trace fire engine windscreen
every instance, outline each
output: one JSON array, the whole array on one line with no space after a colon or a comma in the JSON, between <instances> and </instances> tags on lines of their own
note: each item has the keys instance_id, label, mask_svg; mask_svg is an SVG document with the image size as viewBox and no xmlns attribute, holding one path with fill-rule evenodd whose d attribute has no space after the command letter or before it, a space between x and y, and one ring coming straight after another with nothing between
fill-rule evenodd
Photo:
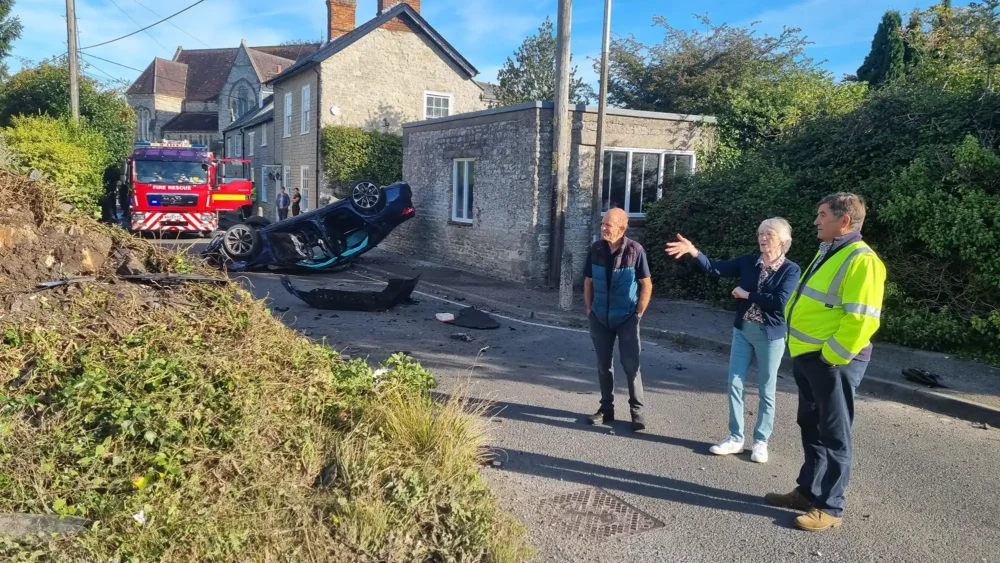
<instances>
[{"instance_id":1,"label":"fire engine windscreen","mask_svg":"<svg viewBox=\"0 0 1000 563\"><path fill-rule=\"evenodd\" d=\"M179 162L147 161L139 160L135 162L137 182L145 184L175 184L184 185L203 184L207 182L208 174L204 169L201 162Z\"/></svg>"}]
</instances>

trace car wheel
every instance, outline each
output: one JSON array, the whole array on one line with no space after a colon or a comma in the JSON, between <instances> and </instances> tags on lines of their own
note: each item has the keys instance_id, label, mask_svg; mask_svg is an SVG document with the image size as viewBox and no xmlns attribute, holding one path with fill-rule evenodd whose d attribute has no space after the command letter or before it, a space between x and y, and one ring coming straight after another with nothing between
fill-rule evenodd
<instances>
[{"instance_id":1,"label":"car wheel","mask_svg":"<svg viewBox=\"0 0 1000 563\"><path fill-rule=\"evenodd\" d=\"M378 212L382 207L384 203L385 197L382 189L377 186L374 182L367 180L362 180L354 185L351 191L351 203L354 209L360 213L365 214L373 214Z\"/></svg>"},{"instance_id":2,"label":"car wheel","mask_svg":"<svg viewBox=\"0 0 1000 563\"><path fill-rule=\"evenodd\" d=\"M230 257L236 260L245 260L251 258L256 255L259 250L261 244L260 237L256 230L253 226L242 223L231 226L226 231L223 240L223 245L226 252Z\"/></svg>"}]
</instances>

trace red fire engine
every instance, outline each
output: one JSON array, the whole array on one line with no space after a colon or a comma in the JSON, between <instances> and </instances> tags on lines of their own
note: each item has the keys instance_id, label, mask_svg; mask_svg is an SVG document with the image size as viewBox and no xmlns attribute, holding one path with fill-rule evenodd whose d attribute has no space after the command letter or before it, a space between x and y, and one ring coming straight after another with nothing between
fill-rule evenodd
<instances>
[{"instance_id":1,"label":"red fire engine","mask_svg":"<svg viewBox=\"0 0 1000 563\"><path fill-rule=\"evenodd\" d=\"M247 173L250 159L217 159L206 145L191 144L187 141L164 141L155 143L138 141L126 164L124 182L129 190L130 214L130 227L132 231L188 231L207 235L219 228L219 212L234 211L252 204L252 185Z\"/></svg>"}]
</instances>

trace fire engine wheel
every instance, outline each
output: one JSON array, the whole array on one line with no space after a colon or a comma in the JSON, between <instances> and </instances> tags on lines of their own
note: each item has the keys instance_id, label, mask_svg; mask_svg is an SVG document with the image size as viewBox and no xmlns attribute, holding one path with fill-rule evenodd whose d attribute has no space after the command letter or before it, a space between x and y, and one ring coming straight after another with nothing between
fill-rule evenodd
<instances>
[{"instance_id":1,"label":"fire engine wheel","mask_svg":"<svg viewBox=\"0 0 1000 563\"><path fill-rule=\"evenodd\" d=\"M256 230L251 226L244 224L236 224L226 230L223 240L223 245L226 252L231 258L238 260L244 260L249 259L256 255L261 244L260 237Z\"/></svg>"},{"instance_id":2,"label":"fire engine wheel","mask_svg":"<svg viewBox=\"0 0 1000 563\"><path fill-rule=\"evenodd\" d=\"M351 203L355 210L363 214L373 214L378 212L384 204L384 196L383 192L374 182L367 180L362 180L354 185L351 192Z\"/></svg>"}]
</instances>

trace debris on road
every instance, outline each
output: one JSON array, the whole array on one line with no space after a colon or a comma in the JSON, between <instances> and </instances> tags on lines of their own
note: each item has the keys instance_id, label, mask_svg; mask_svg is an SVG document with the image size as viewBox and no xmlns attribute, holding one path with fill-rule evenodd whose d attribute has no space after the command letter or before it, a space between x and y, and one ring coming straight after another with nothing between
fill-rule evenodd
<instances>
[{"instance_id":1,"label":"debris on road","mask_svg":"<svg viewBox=\"0 0 1000 563\"><path fill-rule=\"evenodd\" d=\"M989 424L985 423L973 423L972 426L977 429L988 430L991 428Z\"/></svg>"},{"instance_id":2,"label":"debris on road","mask_svg":"<svg viewBox=\"0 0 1000 563\"><path fill-rule=\"evenodd\" d=\"M465 342L472 342L476 339L470 335L466 333L456 333L451 335L451 339L458 340Z\"/></svg>"},{"instance_id":3,"label":"debris on road","mask_svg":"<svg viewBox=\"0 0 1000 563\"><path fill-rule=\"evenodd\" d=\"M283 275L280 280L285 289L312 307L329 310L358 311L384 311L403 303L407 301L416 287L420 275L411 279L399 278L389 279L386 286L382 291L348 291L323 288L316 288L309 291L300 290L295 287L288 276Z\"/></svg>"},{"instance_id":4,"label":"debris on road","mask_svg":"<svg viewBox=\"0 0 1000 563\"><path fill-rule=\"evenodd\" d=\"M290 307L275 307L272 309L276 312L286 312L290 310Z\"/></svg>"},{"instance_id":5,"label":"debris on road","mask_svg":"<svg viewBox=\"0 0 1000 563\"><path fill-rule=\"evenodd\" d=\"M473 307L466 307L456 315L449 313L439 313L435 315L437 320L465 328L481 330L488 330L500 328L500 324L490 315Z\"/></svg>"},{"instance_id":6,"label":"debris on road","mask_svg":"<svg viewBox=\"0 0 1000 563\"><path fill-rule=\"evenodd\" d=\"M925 385L932 388L947 388L948 386L941 383L939 375L930 372L926 370L913 368L909 368L902 370L903 377L908 380L917 383Z\"/></svg>"}]
</instances>

